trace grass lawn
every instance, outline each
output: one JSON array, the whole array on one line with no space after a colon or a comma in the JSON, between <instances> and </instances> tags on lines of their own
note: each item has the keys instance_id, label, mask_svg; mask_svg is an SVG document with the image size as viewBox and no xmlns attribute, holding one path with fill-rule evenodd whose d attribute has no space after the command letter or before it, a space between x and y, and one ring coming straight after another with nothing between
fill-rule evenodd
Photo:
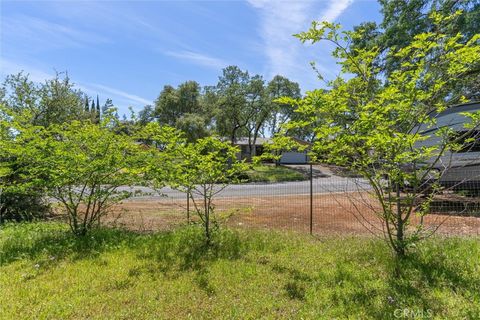
<instances>
[{"instance_id":1,"label":"grass lawn","mask_svg":"<svg viewBox=\"0 0 480 320\"><path fill-rule=\"evenodd\" d=\"M417 318L458 319L480 319L480 240L476 238L430 239L414 251L408 259L396 261L381 241L365 238L326 238L318 240L304 235L254 231L238 231L226 230L216 234L213 247L207 249L203 246L201 230L196 227L184 227L172 232L142 234L110 229L101 229L80 240L72 238L64 226L53 223L35 223L5 226L0 232L0 319L159 319L170 318L213 319L276 319L280 318L301 319L398 319L395 315L415 312Z\"/></svg>"},{"instance_id":2,"label":"grass lawn","mask_svg":"<svg viewBox=\"0 0 480 320\"><path fill-rule=\"evenodd\" d=\"M307 178L305 175L293 169L283 166L268 165L262 164L254 165L251 169L246 172L248 182L276 182L297 181L306 180Z\"/></svg>"}]
</instances>

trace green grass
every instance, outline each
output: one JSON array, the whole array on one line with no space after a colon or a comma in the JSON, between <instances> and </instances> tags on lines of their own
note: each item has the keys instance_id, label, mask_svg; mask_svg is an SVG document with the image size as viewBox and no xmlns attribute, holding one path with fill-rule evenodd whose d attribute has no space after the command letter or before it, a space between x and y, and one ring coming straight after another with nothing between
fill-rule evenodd
<instances>
[{"instance_id":1,"label":"green grass","mask_svg":"<svg viewBox=\"0 0 480 320\"><path fill-rule=\"evenodd\" d=\"M298 181L305 180L307 176L293 169L284 166L266 165L262 164L260 165L254 165L251 169L246 172L248 182L275 182Z\"/></svg>"},{"instance_id":2,"label":"green grass","mask_svg":"<svg viewBox=\"0 0 480 320\"><path fill-rule=\"evenodd\" d=\"M217 319L276 319L280 318L301 319L395 319L395 310L408 310L441 319L478 319L480 315L480 242L479 238L465 238L431 239L413 251L409 258L401 261L395 260L381 241L365 238L326 238L318 240L307 236L290 233L283 234L271 232L225 230L215 235L213 247L207 248L203 245L201 230L196 227L184 227L172 232L142 234L110 229L100 229L83 239L74 239L63 225L52 223L8 225L0 231L0 319L161 319L166 318Z\"/></svg>"}]
</instances>

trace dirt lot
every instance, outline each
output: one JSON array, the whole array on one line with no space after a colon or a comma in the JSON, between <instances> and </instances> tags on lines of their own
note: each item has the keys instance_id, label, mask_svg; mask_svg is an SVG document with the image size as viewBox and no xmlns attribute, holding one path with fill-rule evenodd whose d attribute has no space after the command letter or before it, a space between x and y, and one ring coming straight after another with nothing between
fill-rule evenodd
<instances>
[{"instance_id":1,"label":"dirt lot","mask_svg":"<svg viewBox=\"0 0 480 320\"><path fill-rule=\"evenodd\" d=\"M295 195L293 196L269 196L241 198L223 198L216 201L216 213L220 222L232 226L246 228L277 229L304 232L309 232L310 212L310 199L308 195ZM381 224L374 212L378 208L373 200L366 194L354 193L338 193L340 194L315 195L313 202L313 232L318 235L351 234L368 235L372 231L377 234L381 233ZM163 199L159 201L133 199L123 203L116 208L115 213L107 217L106 221L110 224L122 225L132 229L143 231L165 230L187 222L186 209L186 201ZM426 226L432 229L440 226L438 232L444 234L469 235L480 235L480 217L456 216L444 214L430 214L425 218Z\"/></svg>"}]
</instances>

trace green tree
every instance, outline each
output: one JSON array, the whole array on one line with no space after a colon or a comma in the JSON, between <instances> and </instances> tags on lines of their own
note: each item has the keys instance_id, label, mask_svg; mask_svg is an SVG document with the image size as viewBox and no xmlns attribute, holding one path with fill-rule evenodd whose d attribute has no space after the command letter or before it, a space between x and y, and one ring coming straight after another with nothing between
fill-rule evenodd
<instances>
[{"instance_id":1,"label":"green tree","mask_svg":"<svg viewBox=\"0 0 480 320\"><path fill-rule=\"evenodd\" d=\"M45 177L36 176L29 175L29 170L32 164L30 160L23 157L27 150L24 142L19 137L20 127L34 127L30 124L31 114L27 111L20 113L14 112L9 108L4 107L0 103L0 133L1 137L0 146L0 189L2 189L0 193L0 223L7 221L30 221L37 218L42 218L48 213L50 209L45 197L44 189L36 183Z\"/></svg>"},{"instance_id":2,"label":"green tree","mask_svg":"<svg viewBox=\"0 0 480 320\"><path fill-rule=\"evenodd\" d=\"M218 101L218 96L216 93L216 86L205 86L203 89L202 94L200 99L201 109L204 116L207 121L207 126L210 131L213 131L214 127L215 120L215 116L217 111Z\"/></svg>"},{"instance_id":3,"label":"green tree","mask_svg":"<svg viewBox=\"0 0 480 320\"><path fill-rule=\"evenodd\" d=\"M98 120L98 115L96 111L96 107L95 102L92 98L90 113L91 113L91 120L93 123L97 123L99 119Z\"/></svg>"},{"instance_id":4,"label":"green tree","mask_svg":"<svg viewBox=\"0 0 480 320\"><path fill-rule=\"evenodd\" d=\"M267 94L273 105L273 111L269 120L270 131L272 135L278 134L283 124L295 117L294 109L297 106L278 102L277 99L284 97L289 97L293 99L297 99L301 98L301 94L299 84L288 79L280 75L276 75L268 84L266 90Z\"/></svg>"},{"instance_id":5,"label":"green tree","mask_svg":"<svg viewBox=\"0 0 480 320\"><path fill-rule=\"evenodd\" d=\"M47 80L43 83L37 84L29 80L28 75L23 73L6 76L0 91L0 102L2 106L0 112L0 119L6 127L11 126L13 122L20 122L25 126L48 126L55 123L61 123L66 121L91 119L88 109L88 98L84 93L76 89L66 73L57 73L54 78ZM48 207L45 202L45 198L41 188L36 187L30 183L30 178L23 173L31 163L16 156L20 153L13 153L7 160L1 159L3 164L9 166L9 174L3 177L4 186L0 201L3 217L7 219L20 220L24 219L29 220L33 218L44 216L48 211ZM23 145L14 143L14 148L21 150ZM9 141L13 143L15 137L11 136Z\"/></svg>"},{"instance_id":6,"label":"green tree","mask_svg":"<svg viewBox=\"0 0 480 320\"><path fill-rule=\"evenodd\" d=\"M155 101L155 117L158 119L159 123L174 126L177 120L182 114L179 108L178 96L175 88L169 85L165 85L159 96Z\"/></svg>"},{"instance_id":7,"label":"green tree","mask_svg":"<svg viewBox=\"0 0 480 320\"><path fill-rule=\"evenodd\" d=\"M96 122L99 123L101 119L101 113L99 99L98 95L97 94L96 105Z\"/></svg>"},{"instance_id":8,"label":"green tree","mask_svg":"<svg viewBox=\"0 0 480 320\"><path fill-rule=\"evenodd\" d=\"M71 230L75 235L84 236L92 228L99 224L101 218L107 214L114 204L132 195L132 192L118 189L122 186L136 185L142 172L142 159L143 149L135 143L130 136L116 134L102 124L95 124L87 122L72 121L67 123L51 125L47 128L35 126L25 127L17 127L16 143L23 146L22 152L15 155L19 159L29 162L27 173L30 177L34 177L36 183L46 190L48 195L62 206L66 213Z\"/></svg>"},{"instance_id":9,"label":"green tree","mask_svg":"<svg viewBox=\"0 0 480 320\"><path fill-rule=\"evenodd\" d=\"M11 159L12 155L11 153L12 147L12 139L11 135L9 131L9 127L2 116L0 119L0 199L3 199L3 195L8 189L10 185L8 182L8 178L12 173L12 168L10 164ZM6 204L5 201L0 200L0 225L4 220Z\"/></svg>"},{"instance_id":10,"label":"green tree","mask_svg":"<svg viewBox=\"0 0 480 320\"><path fill-rule=\"evenodd\" d=\"M277 75L269 82L267 89L267 93L273 105L273 111L269 120L270 131L273 137L282 136L292 137L311 142L314 137L314 128L316 124L309 121L315 115L296 112L298 106L295 104L287 104L279 101L278 99L282 97L290 97L292 100L301 98L301 92L298 83L291 81L283 76ZM287 123L294 123L297 125L292 125L286 126ZM284 140L280 138L276 141ZM291 144L295 145L293 140Z\"/></svg>"},{"instance_id":11,"label":"green tree","mask_svg":"<svg viewBox=\"0 0 480 320\"><path fill-rule=\"evenodd\" d=\"M114 107L113 101L111 99L107 98L104 104L101 108L101 113L105 115L106 114L107 114L109 110L113 109ZM116 118L118 119L118 114Z\"/></svg>"},{"instance_id":12,"label":"green tree","mask_svg":"<svg viewBox=\"0 0 480 320\"><path fill-rule=\"evenodd\" d=\"M138 138L148 142L156 148L149 148L144 158L146 162L144 173L144 178L148 185L160 193L166 185L186 193L187 197L192 201L194 211L198 216L205 231L206 243L210 244L213 225L217 227L215 212L214 199L228 184L238 180L240 175L246 168L243 162L237 161L236 156L238 148L233 146L228 142L224 142L215 137L198 138L195 142L187 142L181 131L169 126L161 126L157 123L149 123L139 131Z\"/></svg>"},{"instance_id":13,"label":"green tree","mask_svg":"<svg viewBox=\"0 0 480 320\"><path fill-rule=\"evenodd\" d=\"M200 101L201 89L200 85L194 81L188 81L179 85L177 89L178 100L178 104L179 110L181 115L188 114L201 113L201 108Z\"/></svg>"},{"instance_id":14,"label":"green tree","mask_svg":"<svg viewBox=\"0 0 480 320\"><path fill-rule=\"evenodd\" d=\"M239 150L228 142L224 142L216 137L207 137L197 140L196 142L183 145L177 152L179 159L173 172L175 172L175 179L170 182L171 186L186 193L188 197L192 200L194 210L198 216L204 228L206 241L208 245L211 241L212 229L218 227L215 212L214 200L217 195L226 188L229 184L238 180L241 173L247 169L244 163L237 160L236 155Z\"/></svg>"},{"instance_id":15,"label":"green tree","mask_svg":"<svg viewBox=\"0 0 480 320\"><path fill-rule=\"evenodd\" d=\"M151 117L157 118L160 124L172 126L183 130L189 140L205 136L209 134L208 128L211 121L211 111L205 108L206 104L202 104L202 97L200 85L194 81L188 81L179 85L177 89L166 85L155 102L155 108Z\"/></svg>"},{"instance_id":16,"label":"green tree","mask_svg":"<svg viewBox=\"0 0 480 320\"><path fill-rule=\"evenodd\" d=\"M85 111L85 94L81 91L74 88L74 85L66 73L57 73L55 77L46 81L41 84L36 84L29 80L28 75L22 73L14 75L10 75L6 77L1 90L0 101L7 108L17 113L28 111L31 116L29 121L35 125L47 126L56 123L62 123L67 121L88 119L89 115Z\"/></svg>"},{"instance_id":17,"label":"green tree","mask_svg":"<svg viewBox=\"0 0 480 320\"><path fill-rule=\"evenodd\" d=\"M272 102L268 98L265 91L265 83L262 77L257 75L250 79L247 87L246 98L246 123L245 127L248 140L248 160L250 161L257 155L256 146L256 142L262 130L264 129L267 122L272 116L273 108Z\"/></svg>"},{"instance_id":18,"label":"green tree","mask_svg":"<svg viewBox=\"0 0 480 320\"><path fill-rule=\"evenodd\" d=\"M85 97L85 105L84 110L87 114L88 113L90 109L89 108L89 101L88 97Z\"/></svg>"},{"instance_id":19,"label":"green tree","mask_svg":"<svg viewBox=\"0 0 480 320\"><path fill-rule=\"evenodd\" d=\"M416 224L411 223L413 214L422 217L429 213L429 203L441 186L435 182L431 187L431 192L425 199L422 195L427 177L442 174L437 172L440 163L448 167L447 152L456 150L460 145L451 128L443 128L428 134L420 134L420 129L436 128L436 119L430 115L448 108L443 92L472 70L480 57L479 34L467 39L459 34L454 36L444 33L442 26L455 19L456 15L446 17L433 12L429 17L436 27L432 31L416 35L410 44L400 50L388 52L399 61L398 68L389 72L387 78L376 63L382 53L381 48L356 49L353 53L345 44L362 35L361 31L353 32L341 31L338 24L314 22L309 30L296 36L303 42L315 42L328 41L337 47L332 53L342 68L342 74L330 83L329 91L315 90L308 93L302 100L282 99L281 103L299 103L298 112L308 115L317 115L310 120L316 123L313 155L326 161L343 166L362 175L370 184L379 208L372 208L382 222L386 240L398 255L404 255L409 245L428 235L422 219ZM439 143L432 146L421 146L421 142L431 137ZM470 128L479 124L479 114L471 114ZM444 69L443 72L430 72L432 63Z\"/></svg>"},{"instance_id":20,"label":"green tree","mask_svg":"<svg viewBox=\"0 0 480 320\"><path fill-rule=\"evenodd\" d=\"M230 66L224 69L216 88L216 100L217 110L215 120L217 132L221 135L228 137L233 144L239 137L246 136L248 140L248 159L256 156L256 141L259 136L278 133L282 123L295 115L294 110L295 106L274 101L279 97L286 96L293 98L300 98L300 90L298 84L293 82L286 78L278 75L266 85L264 80L260 75L250 76L248 72L240 70L237 66Z\"/></svg>"},{"instance_id":21,"label":"green tree","mask_svg":"<svg viewBox=\"0 0 480 320\"><path fill-rule=\"evenodd\" d=\"M135 135L135 139L142 142L146 145L150 146L144 154L144 168L143 173L144 183L161 193L161 189L166 186L179 179L177 167L181 157L181 151L186 142L184 135L182 132L173 127L164 125L160 125L156 122L151 122L139 128Z\"/></svg>"},{"instance_id":22,"label":"green tree","mask_svg":"<svg viewBox=\"0 0 480 320\"><path fill-rule=\"evenodd\" d=\"M217 103L216 122L216 127L217 131L220 135L228 137L233 144L239 137L242 131L245 127L251 115L246 107L247 103L246 98L250 77L247 71L243 71L236 66L230 66L223 69L216 87L216 93L218 97Z\"/></svg>"},{"instance_id":23,"label":"green tree","mask_svg":"<svg viewBox=\"0 0 480 320\"><path fill-rule=\"evenodd\" d=\"M137 135L137 139L144 142L152 147L148 149L144 174L144 179L146 184L161 194L164 187L171 186L178 189L181 185L181 190L186 192L188 198L190 198L190 191L192 190L194 182L186 177L186 169L187 164L184 160L190 149L186 147L187 143L184 133L170 126L161 126L156 122L150 122L141 128ZM187 207L187 219L189 222L189 210Z\"/></svg>"},{"instance_id":24,"label":"green tree","mask_svg":"<svg viewBox=\"0 0 480 320\"><path fill-rule=\"evenodd\" d=\"M373 22L365 22L356 27L357 35L352 39L351 52L355 55L355 49L361 49L377 47L383 54L379 55L374 63L388 75L399 67L402 63L395 54L386 54L390 51L396 52L409 45L417 35L427 32L434 32L436 28L440 28L442 32L452 37L459 33L465 35L461 41L472 38L480 29L480 1L476 0L467 1L445 0L414 0L410 1L398 0L379 0L384 20L378 25ZM470 99L480 99L480 63L461 78L449 87L443 88L449 94L457 97L463 95ZM440 12L445 15L452 15L455 17L438 26L431 17L433 12ZM429 72L446 72L442 69L437 69L433 63ZM441 51L431 52L433 62Z\"/></svg>"},{"instance_id":25,"label":"green tree","mask_svg":"<svg viewBox=\"0 0 480 320\"><path fill-rule=\"evenodd\" d=\"M153 121L155 116L154 114L154 110L153 106L149 105L147 105L139 112L138 117L138 122L140 126L144 126L149 123Z\"/></svg>"},{"instance_id":26,"label":"green tree","mask_svg":"<svg viewBox=\"0 0 480 320\"><path fill-rule=\"evenodd\" d=\"M186 137L188 141L192 142L210 135L209 125L207 121L206 117L196 113L188 113L179 118L176 123L176 128L184 132Z\"/></svg>"}]
</instances>

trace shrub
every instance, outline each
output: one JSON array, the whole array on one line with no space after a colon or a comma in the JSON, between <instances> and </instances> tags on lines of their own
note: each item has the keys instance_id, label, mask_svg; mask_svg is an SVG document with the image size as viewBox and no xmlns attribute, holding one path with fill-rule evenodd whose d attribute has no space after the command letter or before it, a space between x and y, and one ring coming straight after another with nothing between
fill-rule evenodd
<instances>
[{"instance_id":1,"label":"shrub","mask_svg":"<svg viewBox=\"0 0 480 320\"><path fill-rule=\"evenodd\" d=\"M109 212L114 204L132 195L131 191L118 189L122 186L135 185L139 178L141 168L142 148L134 143L133 139L125 135L116 134L107 127L108 121L101 125L84 122L73 121L73 122L42 128L34 127L22 128L16 139L16 143L23 146L22 154L18 154L22 161L30 163L26 173L34 182L34 186L46 190L48 196L56 200L66 212L71 231L76 235L85 235L93 227L99 224L101 218Z\"/></svg>"}]
</instances>

